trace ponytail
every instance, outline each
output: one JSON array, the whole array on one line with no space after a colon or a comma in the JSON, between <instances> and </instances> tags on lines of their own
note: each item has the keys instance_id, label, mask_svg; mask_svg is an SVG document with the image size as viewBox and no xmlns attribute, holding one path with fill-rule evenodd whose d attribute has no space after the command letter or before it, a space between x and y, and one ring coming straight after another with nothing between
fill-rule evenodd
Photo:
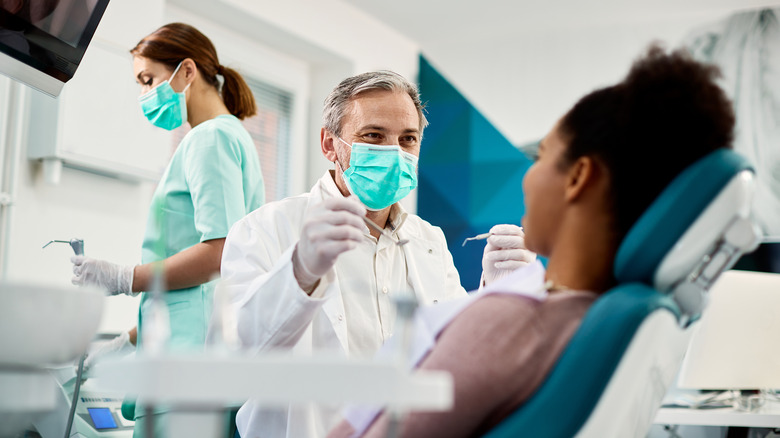
<instances>
[{"instance_id":1,"label":"ponytail","mask_svg":"<svg viewBox=\"0 0 780 438\"><path fill-rule=\"evenodd\" d=\"M164 64L173 70L182 60L189 58L194 61L205 82L219 90L217 75L223 76L224 80L222 87L222 98L229 112L236 117L242 120L257 114L257 107L251 90L245 81L237 71L223 66L219 63L215 47L211 41L203 34L192 26L182 23L168 23L141 40L130 52L135 56L141 56Z\"/></svg>"},{"instance_id":2,"label":"ponytail","mask_svg":"<svg viewBox=\"0 0 780 438\"><path fill-rule=\"evenodd\" d=\"M257 108L252 91L241 75L236 71L230 68L219 65L217 69L218 73L223 76L224 81L222 87L222 97L225 104L230 113L241 120L252 116L257 113Z\"/></svg>"}]
</instances>

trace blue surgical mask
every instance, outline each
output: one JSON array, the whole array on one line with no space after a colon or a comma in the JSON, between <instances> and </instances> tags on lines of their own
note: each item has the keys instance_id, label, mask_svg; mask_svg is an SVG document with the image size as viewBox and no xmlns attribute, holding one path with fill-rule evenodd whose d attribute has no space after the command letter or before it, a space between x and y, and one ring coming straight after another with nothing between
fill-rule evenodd
<instances>
[{"instance_id":1,"label":"blue surgical mask","mask_svg":"<svg viewBox=\"0 0 780 438\"><path fill-rule=\"evenodd\" d=\"M351 148L350 166L341 173L349 191L358 197L363 204L370 210L381 210L390 206L407 196L417 185L417 169L418 157L402 150L399 145L379 145L360 143L355 143L351 145L339 137L339 140Z\"/></svg>"},{"instance_id":2,"label":"blue surgical mask","mask_svg":"<svg viewBox=\"0 0 780 438\"><path fill-rule=\"evenodd\" d=\"M185 92L190 84L187 85L182 92L177 93L171 87L170 82L181 67L181 63L179 63L170 78L139 97L139 102L145 116L153 125L168 130L172 130L181 126L187 119L187 112L185 96Z\"/></svg>"}]
</instances>

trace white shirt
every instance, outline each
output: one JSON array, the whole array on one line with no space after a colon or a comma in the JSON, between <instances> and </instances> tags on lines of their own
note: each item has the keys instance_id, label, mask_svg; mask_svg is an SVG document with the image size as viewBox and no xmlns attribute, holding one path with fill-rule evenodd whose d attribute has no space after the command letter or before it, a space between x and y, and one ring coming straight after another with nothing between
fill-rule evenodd
<instances>
[{"instance_id":1,"label":"white shirt","mask_svg":"<svg viewBox=\"0 0 780 438\"><path fill-rule=\"evenodd\" d=\"M399 248L382 236L376 243L365 228L366 239L357 249L341 255L332 269L322 277L310 297L299 286L293 275L291 257L303 224L311 208L328 197L341 196L330 173L326 172L309 193L264 205L234 225L226 239L222 262L222 280L231 295L236 314L238 334L244 347L256 351L277 348L289 348L301 353L325 350L364 355L372 355L391 333L395 317L391 302L393 295L408 287L413 291L422 306L465 296L442 231L414 215L406 213L397 203L390 212L395 235L410 242ZM238 411L237 424L242 438L267 437L318 437L326 435L339 419L340 406L291 406L286 409L266 409L258 407L250 400Z\"/></svg>"},{"instance_id":2,"label":"white shirt","mask_svg":"<svg viewBox=\"0 0 780 438\"><path fill-rule=\"evenodd\" d=\"M347 337L350 355L372 356L392 334L396 316L393 297L400 292L405 292L413 289L407 280L407 271L404 253L393 241L384 235L374 238L366 227L363 238L356 248L341 255L339 260L343 262L336 270L337 279L342 286L341 290L347 323ZM388 229L393 229L392 235L397 239L397 232L403 225L408 214L397 204L392 207ZM365 265L367 260L371 260L371 269L344 269L345 267Z\"/></svg>"}]
</instances>

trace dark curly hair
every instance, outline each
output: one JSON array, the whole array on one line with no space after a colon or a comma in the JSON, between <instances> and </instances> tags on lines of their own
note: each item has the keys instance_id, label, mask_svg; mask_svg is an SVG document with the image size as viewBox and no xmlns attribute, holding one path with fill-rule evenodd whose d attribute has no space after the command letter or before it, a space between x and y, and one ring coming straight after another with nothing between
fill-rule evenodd
<instances>
[{"instance_id":1,"label":"dark curly hair","mask_svg":"<svg viewBox=\"0 0 780 438\"><path fill-rule=\"evenodd\" d=\"M735 118L731 102L715 81L721 76L717 67L696 62L684 49L668 53L654 43L633 65L626 78L618 84L597 90L580 99L559 123L559 132L569 144L560 165L566 166L583 156L593 156L607 167L611 178L612 204L615 231L621 240L640 215L670 182L685 168L700 158L717 149L731 147Z\"/></svg>"}]
</instances>

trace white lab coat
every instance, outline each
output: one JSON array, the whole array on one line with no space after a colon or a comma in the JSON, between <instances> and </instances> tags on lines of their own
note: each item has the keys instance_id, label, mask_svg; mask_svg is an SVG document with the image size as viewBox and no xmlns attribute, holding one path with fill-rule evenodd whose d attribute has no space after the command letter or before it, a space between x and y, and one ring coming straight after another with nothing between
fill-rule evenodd
<instances>
[{"instance_id":1,"label":"white lab coat","mask_svg":"<svg viewBox=\"0 0 780 438\"><path fill-rule=\"evenodd\" d=\"M244 348L256 351L278 348L292 349L302 354L318 350L341 351L349 355L346 320L340 287L335 270L370 269L371 260L366 260L367 266L342 266L339 262L324 276L311 296L305 293L294 278L291 259L295 243L299 240L302 225L313 207L338 191L330 173L326 172L309 193L264 205L235 224L227 237L222 257L222 279L230 293L236 314L238 333ZM402 247L407 266L408 282L422 306L465 296L442 231L411 213L398 231L398 239L408 239L409 243ZM339 418L340 406L292 406L288 409L267 409L255 407L250 399L240 410L236 421L242 438L268 437L315 438L324 436Z\"/></svg>"}]
</instances>

